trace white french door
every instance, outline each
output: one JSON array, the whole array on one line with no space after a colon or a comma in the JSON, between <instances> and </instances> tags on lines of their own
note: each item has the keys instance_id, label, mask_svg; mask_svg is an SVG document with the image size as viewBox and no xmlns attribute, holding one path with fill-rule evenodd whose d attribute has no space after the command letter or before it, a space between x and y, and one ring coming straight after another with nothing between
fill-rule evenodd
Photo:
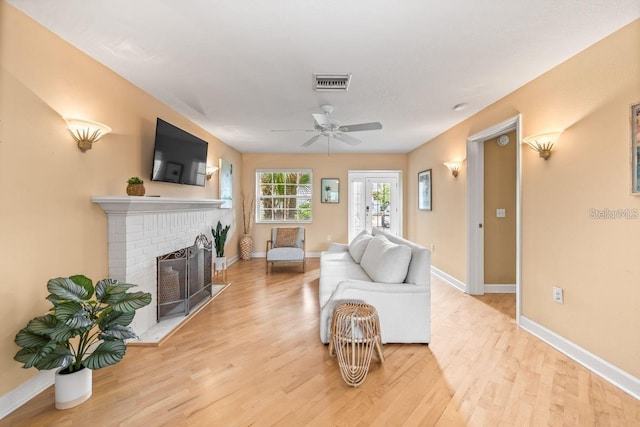
<instances>
[{"instance_id":1,"label":"white french door","mask_svg":"<svg viewBox=\"0 0 640 427\"><path fill-rule=\"evenodd\" d=\"M349 171L349 242L364 229L371 231L375 228L381 229L395 235L401 235L401 210L400 171L359 171L355 172Z\"/></svg>"}]
</instances>

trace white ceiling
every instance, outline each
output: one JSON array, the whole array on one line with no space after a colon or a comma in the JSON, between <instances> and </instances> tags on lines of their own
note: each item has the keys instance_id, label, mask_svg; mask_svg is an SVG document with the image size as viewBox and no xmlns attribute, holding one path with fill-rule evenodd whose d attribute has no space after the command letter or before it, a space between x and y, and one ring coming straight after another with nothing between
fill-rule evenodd
<instances>
[{"instance_id":1,"label":"white ceiling","mask_svg":"<svg viewBox=\"0 0 640 427\"><path fill-rule=\"evenodd\" d=\"M332 152L403 153L410 151L640 16L640 0L318 0L64 0L11 0L7 1L75 46L241 152L324 152L327 146L322 140L307 148L300 147L313 133L273 133L271 129L312 129L312 116L324 102L336 106L332 116L343 124L380 121L384 129L350 134L364 142L355 148L339 142L332 143ZM313 72L352 72L352 84L348 92L317 92L312 89ZM467 110L452 112L453 104L469 103Z\"/></svg>"}]
</instances>

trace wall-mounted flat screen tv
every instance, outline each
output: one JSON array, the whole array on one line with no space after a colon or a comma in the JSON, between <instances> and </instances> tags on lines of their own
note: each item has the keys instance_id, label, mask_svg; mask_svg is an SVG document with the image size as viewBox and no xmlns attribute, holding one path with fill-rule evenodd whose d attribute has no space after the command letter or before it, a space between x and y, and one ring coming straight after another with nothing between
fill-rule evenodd
<instances>
[{"instance_id":1,"label":"wall-mounted flat screen tv","mask_svg":"<svg viewBox=\"0 0 640 427\"><path fill-rule=\"evenodd\" d=\"M200 186L204 186L205 184L208 143L201 139L159 118L157 118L154 154L151 180L181 184Z\"/></svg>"}]
</instances>

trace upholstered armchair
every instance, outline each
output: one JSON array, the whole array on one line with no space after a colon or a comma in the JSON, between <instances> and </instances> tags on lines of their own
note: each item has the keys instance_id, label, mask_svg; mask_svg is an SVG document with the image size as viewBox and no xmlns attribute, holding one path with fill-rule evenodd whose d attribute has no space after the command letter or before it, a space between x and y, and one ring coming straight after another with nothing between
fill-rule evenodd
<instances>
[{"instance_id":1,"label":"upholstered armchair","mask_svg":"<svg viewBox=\"0 0 640 427\"><path fill-rule=\"evenodd\" d=\"M277 227L272 229L271 238L266 244L266 271L269 272L269 265L270 263L273 271L273 263L301 263L303 273L305 270L305 229L302 227L297 227L289 228Z\"/></svg>"}]
</instances>

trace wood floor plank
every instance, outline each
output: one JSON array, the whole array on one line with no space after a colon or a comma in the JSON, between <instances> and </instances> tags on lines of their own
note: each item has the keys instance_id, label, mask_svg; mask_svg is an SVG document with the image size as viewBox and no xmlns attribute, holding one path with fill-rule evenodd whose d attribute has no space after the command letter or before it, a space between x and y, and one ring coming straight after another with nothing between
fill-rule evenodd
<instances>
[{"instance_id":1,"label":"wood floor plank","mask_svg":"<svg viewBox=\"0 0 640 427\"><path fill-rule=\"evenodd\" d=\"M515 295L494 294L477 297L467 295L432 277L432 341L431 345L396 344L384 346L384 364L373 358L367 380L355 389L344 384L335 358L328 355L327 347L319 341L318 259L309 259L305 274L297 268L280 267L267 275L264 271L264 260L239 261L228 269L227 279L233 284L159 347L129 347L125 358L120 364L94 372L93 398L78 407L64 411L54 410L52 387L0 421L0 426L60 426L85 425L90 418L93 426L271 426L519 426L640 426L640 403L518 327L515 322Z\"/></svg>"}]
</instances>

